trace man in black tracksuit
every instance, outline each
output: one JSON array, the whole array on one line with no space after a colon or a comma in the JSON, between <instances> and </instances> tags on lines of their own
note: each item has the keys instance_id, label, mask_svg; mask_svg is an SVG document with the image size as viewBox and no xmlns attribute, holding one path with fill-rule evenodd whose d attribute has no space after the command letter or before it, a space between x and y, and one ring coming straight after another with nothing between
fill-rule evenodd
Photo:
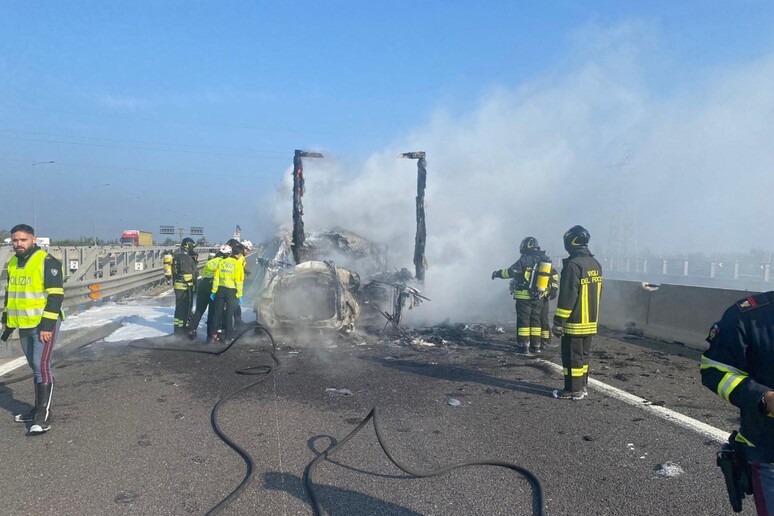
<instances>
[{"instance_id":1,"label":"man in black tracksuit","mask_svg":"<svg viewBox=\"0 0 774 516\"><path fill-rule=\"evenodd\" d=\"M537 265L543 258L550 260L540 250L537 240L533 237L525 237L520 244L520 259L508 268L495 270L490 278L513 279L512 292L516 301L517 321L517 350L522 353L527 354L531 352L540 353L541 332L540 317L542 300L535 297L530 289L530 280Z\"/></svg>"},{"instance_id":2,"label":"man in black tracksuit","mask_svg":"<svg viewBox=\"0 0 774 516\"><path fill-rule=\"evenodd\" d=\"M717 395L740 409L740 428L732 434L730 440L743 451L757 511L760 516L774 513L774 292L770 291L741 299L726 310L721 319L713 325L707 338L709 349L702 355L700 369L703 384Z\"/></svg>"},{"instance_id":3,"label":"man in black tracksuit","mask_svg":"<svg viewBox=\"0 0 774 516\"><path fill-rule=\"evenodd\" d=\"M590 233L581 226L574 226L564 234L564 246L570 256L563 260L557 306L552 329L554 335L561 338L561 350L564 379L564 389L553 391L554 397L564 399L581 399L587 396L587 388L589 368L589 358L592 335L596 336L602 287L602 273L601 266L588 249Z\"/></svg>"}]
</instances>

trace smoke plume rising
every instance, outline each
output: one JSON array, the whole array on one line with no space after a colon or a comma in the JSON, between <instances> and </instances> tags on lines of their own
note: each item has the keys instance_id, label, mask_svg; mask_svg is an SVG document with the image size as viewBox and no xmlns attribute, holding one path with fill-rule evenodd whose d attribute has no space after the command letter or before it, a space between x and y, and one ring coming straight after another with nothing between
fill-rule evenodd
<instances>
[{"instance_id":1,"label":"smoke plume rising","mask_svg":"<svg viewBox=\"0 0 774 516\"><path fill-rule=\"evenodd\" d=\"M334 158L304 162L308 189L304 199L306 231L340 226L390 246L390 265L412 269L415 228L416 162L396 159L400 151L427 151L427 278L422 292L432 299L411 316L415 322L464 321L513 317L506 281L490 281L491 270L508 266L518 258L518 243L524 236L535 236L551 257L565 257L560 236L570 226L581 223L591 231L591 251L603 257L624 209L636 218L637 234L631 236L641 249L663 252L748 250L753 247L769 247L772 216L768 198L772 185L770 170L774 164L769 142L772 130L774 54L737 68L711 70L683 87L664 88L663 69L655 65L662 56L645 28L624 26L580 33L577 51L562 68L514 87L494 86L470 112L456 113L441 107L411 132L360 163L345 163ZM273 215L277 225L288 223L291 180L289 170Z\"/></svg>"}]
</instances>

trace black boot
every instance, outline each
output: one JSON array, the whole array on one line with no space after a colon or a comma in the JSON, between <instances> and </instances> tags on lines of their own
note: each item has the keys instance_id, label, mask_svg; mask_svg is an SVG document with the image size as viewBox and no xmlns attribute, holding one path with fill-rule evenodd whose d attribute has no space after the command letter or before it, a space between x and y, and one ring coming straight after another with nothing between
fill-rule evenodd
<instances>
[{"instance_id":1,"label":"black boot","mask_svg":"<svg viewBox=\"0 0 774 516\"><path fill-rule=\"evenodd\" d=\"M29 435L35 435L44 433L51 429L49 424L50 416L51 400L53 388L52 382L46 384L39 384L36 393L36 397L35 418L29 430Z\"/></svg>"},{"instance_id":2,"label":"black boot","mask_svg":"<svg viewBox=\"0 0 774 516\"><path fill-rule=\"evenodd\" d=\"M29 422L34 420L35 416L35 406L28 411L14 415L14 422ZM38 384L34 382L35 392L35 400L37 400L37 395L39 388Z\"/></svg>"}]
</instances>

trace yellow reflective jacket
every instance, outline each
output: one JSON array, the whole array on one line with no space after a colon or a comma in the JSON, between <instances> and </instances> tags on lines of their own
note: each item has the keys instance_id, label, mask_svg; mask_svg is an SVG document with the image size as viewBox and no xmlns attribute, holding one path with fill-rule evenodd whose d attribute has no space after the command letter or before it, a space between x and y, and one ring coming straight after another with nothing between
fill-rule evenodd
<instances>
[{"instance_id":1,"label":"yellow reflective jacket","mask_svg":"<svg viewBox=\"0 0 774 516\"><path fill-rule=\"evenodd\" d=\"M218 265L213 277L212 294L217 293L219 287L235 289L237 298L241 298L243 293L244 272L244 268L240 262L232 256L222 259Z\"/></svg>"},{"instance_id":2,"label":"yellow reflective jacket","mask_svg":"<svg viewBox=\"0 0 774 516\"><path fill-rule=\"evenodd\" d=\"M207 261L201 275L202 278L208 278L212 279L213 278L219 264L223 259L223 257L217 256Z\"/></svg>"},{"instance_id":3,"label":"yellow reflective jacket","mask_svg":"<svg viewBox=\"0 0 774 516\"><path fill-rule=\"evenodd\" d=\"M64 294L61 262L35 246L31 254L25 257L13 256L8 264L8 282L2 319L9 328L35 328L39 326L42 331L52 331L58 319L63 318L61 308Z\"/></svg>"}]
</instances>

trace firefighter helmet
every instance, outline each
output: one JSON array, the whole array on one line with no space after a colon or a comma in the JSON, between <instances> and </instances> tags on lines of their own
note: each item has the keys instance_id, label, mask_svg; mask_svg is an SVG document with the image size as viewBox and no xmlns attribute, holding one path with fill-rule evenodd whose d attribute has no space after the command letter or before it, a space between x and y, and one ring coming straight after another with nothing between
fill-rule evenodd
<instances>
[{"instance_id":1,"label":"firefighter helmet","mask_svg":"<svg viewBox=\"0 0 774 516\"><path fill-rule=\"evenodd\" d=\"M590 238L590 233L583 226L577 225L570 228L563 236L564 246L568 253L581 249L587 249Z\"/></svg>"},{"instance_id":2,"label":"firefighter helmet","mask_svg":"<svg viewBox=\"0 0 774 516\"><path fill-rule=\"evenodd\" d=\"M523 254L529 251L538 250L539 248L538 242L536 238L528 236L521 241L519 249L521 254Z\"/></svg>"},{"instance_id":3,"label":"firefighter helmet","mask_svg":"<svg viewBox=\"0 0 774 516\"><path fill-rule=\"evenodd\" d=\"M231 246L227 244L220 245L219 252L224 255L227 256L231 255L232 251L232 250Z\"/></svg>"},{"instance_id":4,"label":"firefighter helmet","mask_svg":"<svg viewBox=\"0 0 774 516\"><path fill-rule=\"evenodd\" d=\"M188 237L185 237L181 242L181 249L186 252L191 253L192 253L195 247L195 242L192 238Z\"/></svg>"}]
</instances>

